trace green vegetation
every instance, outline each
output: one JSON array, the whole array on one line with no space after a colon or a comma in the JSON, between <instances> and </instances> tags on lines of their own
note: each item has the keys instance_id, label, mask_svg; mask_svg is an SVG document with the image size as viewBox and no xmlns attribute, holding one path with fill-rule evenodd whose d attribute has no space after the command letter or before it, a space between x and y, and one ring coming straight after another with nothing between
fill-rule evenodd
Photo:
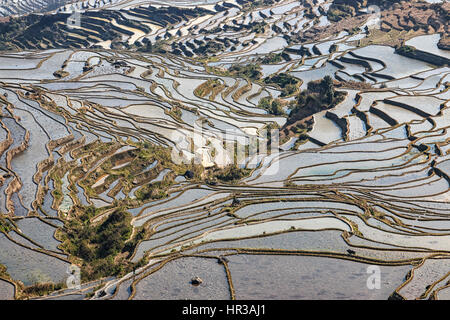
<instances>
[{"instance_id":1,"label":"green vegetation","mask_svg":"<svg viewBox=\"0 0 450 320\"><path fill-rule=\"evenodd\" d=\"M269 54L260 59L261 64L275 64L279 63L283 61L283 57L282 53L269 53Z\"/></svg>"},{"instance_id":2,"label":"green vegetation","mask_svg":"<svg viewBox=\"0 0 450 320\"><path fill-rule=\"evenodd\" d=\"M51 39L53 44L52 47L61 47L61 43L65 43L65 47L71 47L74 42L78 41L79 43L87 46L89 43L81 37L76 39L75 37L69 37L67 32L64 32L65 28L65 21L69 15L58 13L59 14L45 15L39 15L33 14L12 18L9 23L0 24L0 44L2 47L13 48L20 48L29 47L41 49L46 47L42 38Z\"/></svg>"},{"instance_id":3,"label":"green vegetation","mask_svg":"<svg viewBox=\"0 0 450 320\"><path fill-rule=\"evenodd\" d=\"M163 41L155 41L154 45L151 41L147 41L146 45L138 49L138 51L146 53L158 53L163 54L167 53L167 50L165 48L165 42Z\"/></svg>"},{"instance_id":4,"label":"green vegetation","mask_svg":"<svg viewBox=\"0 0 450 320\"><path fill-rule=\"evenodd\" d=\"M401 2L398 0L334 0L332 4L328 9L327 16L330 21L337 22L356 15L358 10L364 7L367 7L371 5L378 5L381 9L385 8L389 8L392 4Z\"/></svg>"},{"instance_id":5,"label":"green vegetation","mask_svg":"<svg viewBox=\"0 0 450 320\"><path fill-rule=\"evenodd\" d=\"M99 39L104 41L111 40L111 49L128 49L132 48L139 49L144 52L155 52L164 53L165 48L160 48L154 43L144 43L144 47L139 43L131 45L123 41L121 35L132 36L132 32L119 26L112 24L113 20L122 25L150 33L150 28L141 22L123 17L118 11L110 10L84 11L80 28L68 29L66 22L71 13L60 12L49 14L31 14L9 19L11 22L0 23L0 50L13 49L30 49L67 48L76 48L89 47ZM144 15L155 24L164 27L177 24L182 21L186 21L213 12L199 7L193 8L161 7L148 6L144 8L134 8L129 10L129 15ZM92 48L102 48L98 45L93 45ZM169 32L166 36L171 36Z\"/></svg>"},{"instance_id":6,"label":"green vegetation","mask_svg":"<svg viewBox=\"0 0 450 320\"><path fill-rule=\"evenodd\" d=\"M280 95L282 97L289 96L293 94L297 91L298 85L301 83L298 79L291 75L286 73L281 73L270 76L264 79L265 84L274 84L278 86L282 91Z\"/></svg>"},{"instance_id":7,"label":"green vegetation","mask_svg":"<svg viewBox=\"0 0 450 320\"><path fill-rule=\"evenodd\" d=\"M335 92L333 80L330 76L325 76L324 78L318 81L312 81L308 83L307 87L307 91L303 91L297 98L297 101L300 101L302 96L305 96L305 92L309 94L309 96L315 95L319 97L319 101L323 103L327 104L333 107L338 103L342 101L345 96L345 93L336 91Z\"/></svg>"},{"instance_id":8,"label":"green vegetation","mask_svg":"<svg viewBox=\"0 0 450 320\"><path fill-rule=\"evenodd\" d=\"M0 39L0 51L5 51L14 49L12 48L14 47L12 47L9 45L3 42L2 43Z\"/></svg>"},{"instance_id":9,"label":"green vegetation","mask_svg":"<svg viewBox=\"0 0 450 320\"><path fill-rule=\"evenodd\" d=\"M296 98L296 102L292 105L292 109L289 115L286 123L282 130L285 135L288 135L290 131L298 135L304 140L306 132L310 130L313 124L311 116L323 110L334 108L339 103L343 101L346 95L346 92L340 92L335 90L333 81L330 76L326 76L321 80L309 82L306 90L301 91Z\"/></svg>"},{"instance_id":10,"label":"green vegetation","mask_svg":"<svg viewBox=\"0 0 450 320\"><path fill-rule=\"evenodd\" d=\"M276 64L280 63L284 61L291 61L291 58L288 53L283 50L282 52L278 53L273 53L273 52L268 54L263 57L260 57L258 60L259 63L264 64Z\"/></svg>"},{"instance_id":11,"label":"green vegetation","mask_svg":"<svg viewBox=\"0 0 450 320\"><path fill-rule=\"evenodd\" d=\"M334 44L332 44L329 49L329 53L333 53L337 51L338 47L338 45Z\"/></svg>"},{"instance_id":12,"label":"green vegetation","mask_svg":"<svg viewBox=\"0 0 450 320\"><path fill-rule=\"evenodd\" d=\"M274 99L271 97L264 97L259 101L258 106L258 107L266 110L269 114L278 115L284 115L285 113L282 108L283 105L280 99Z\"/></svg>"},{"instance_id":13,"label":"green vegetation","mask_svg":"<svg viewBox=\"0 0 450 320\"><path fill-rule=\"evenodd\" d=\"M8 233L12 230L13 226L10 221L5 218L0 216L0 232L7 233Z\"/></svg>"},{"instance_id":14,"label":"green vegetation","mask_svg":"<svg viewBox=\"0 0 450 320\"><path fill-rule=\"evenodd\" d=\"M8 42L12 40L20 31L26 28L28 23L30 22L28 19L11 17L9 22L0 23L0 46L1 44L0 50L3 50L9 48L9 45L5 42Z\"/></svg>"},{"instance_id":15,"label":"green vegetation","mask_svg":"<svg viewBox=\"0 0 450 320\"><path fill-rule=\"evenodd\" d=\"M224 182L234 182L239 180L249 175L251 171L250 169L242 168L240 168L235 165L231 165L222 169L217 169L213 172L212 176L215 178Z\"/></svg>"},{"instance_id":16,"label":"green vegetation","mask_svg":"<svg viewBox=\"0 0 450 320\"><path fill-rule=\"evenodd\" d=\"M261 22L255 22L251 24L251 32L253 32L257 34L261 34L265 32L265 27L266 29L267 23L263 21Z\"/></svg>"},{"instance_id":17,"label":"green vegetation","mask_svg":"<svg viewBox=\"0 0 450 320\"><path fill-rule=\"evenodd\" d=\"M413 53L416 51L416 48L412 46L404 45L402 46L397 49L396 48L396 53L402 54Z\"/></svg>"},{"instance_id":18,"label":"green vegetation","mask_svg":"<svg viewBox=\"0 0 450 320\"><path fill-rule=\"evenodd\" d=\"M168 114L173 116L173 117L177 119L181 119L182 115L182 113L181 108L177 106L173 106L168 112Z\"/></svg>"},{"instance_id":19,"label":"green vegetation","mask_svg":"<svg viewBox=\"0 0 450 320\"><path fill-rule=\"evenodd\" d=\"M136 186L143 185L135 194L136 199L115 200L110 206L99 208L88 206L74 205L68 215L69 219L65 223L63 228L58 229L58 237L62 242L62 248L70 255L73 262L81 266L83 281L88 281L108 276L119 276L146 264L145 259L141 259L138 263L133 263L129 260L139 242L146 238L146 229L142 227L133 230L131 223L131 215L125 208L136 206L154 199L159 199L168 196L168 190L177 175L183 175L189 169L193 173L193 177L200 177L204 169L198 165L176 165L171 158L171 150L148 142L133 142L134 149L113 155L90 175L80 180L80 184L89 196L95 196L108 188L113 180L121 179L125 194ZM121 144L96 141L79 148L73 153L74 157L83 158L82 165L86 167L120 148ZM232 181L246 175L243 171L220 171L216 172L222 180ZM68 168L57 168L50 176L55 177L55 188L61 184L60 178ZM165 168L170 170L161 181L145 184L145 182L153 179ZM93 189L92 184L107 173L109 176L104 185ZM85 175L81 167L72 171L72 175L76 177ZM128 161L128 165L119 169L112 170L116 163L123 163ZM151 170L142 171L150 164L157 160L157 167ZM49 288L37 288L28 290L43 292ZM180 112L179 107L174 105L173 113Z\"/></svg>"},{"instance_id":20,"label":"green vegetation","mask_svg":"<svg viewBox=\"0 0 450 320\"><path fill-rule=\"evenodd\" d=\"M165 183L161 181L160 181L149 184L148 184L140 189L136 192L136 199L141 201L156 200L164 198L168 196L167 190L170 185L170 183Z\"/></svg>"},{"instance_id":21,"label":"green vegetation","mask_svg":"<svg viewBox=\"0 0 450 320\"><path fill-rule=\"evenodd\" d=\"M46 283L38 283L31 286L25 287L23 290L23 294L27 295L28 296L41 296L46 295L54 291L60 290L64 287L62 283L55 284L50 282Z\"/></svg>"},{"instance_id":22,"label":"green vegetation","mask_svg":"<svg viewBox=\"0 0 450 320\"><path fill-rule=\"evenodd\" d=\"M204 43L197 48L193 50L196 54L205 56L206 55L214 54L218 52L222 52L225 48L225 47L224 43L223 43L216 41L211 40Z\"/></svg>"},{"instance_id":23,"label":"green vegetation","mask_svg":"<svg viewBox=\"0 0 450 320\"><path fill-rule=\"evenodd\" d=\"M336 22L341 20L347 18L351 17L355 15L355 10L352 6L345 4L332 4L329 9L327 13L327 16L330 21Z\"/></svg>"},{"instance_id":24,"label":"green vegetation","mask_svg":"<svg viewBox=\"0 0 450 320\"><path fill-rule=\"evenodd\" d=\"M406 56L410 58L416 59L419 60L438 66L446 66L450 65L450 59L449 59L445 57L439 56L432 53L419 50L412 46L402 45L404 46L397 47L395 52L398 54Z\"/></svg>"},{"instance_id":25,"label":"green vegetation","mask_svg":"<svg viewBox=\"0 0 450 320\"><path fill-rule=\"evenodd\" d=\"M241 5L242 5L244 10L248 10L255 9L261 7L272 5L277 3L281 0L237 0L237 3Z\"/></svg>"},{"instance_id":26,"label":"green vegetation","mask_svg":"<svg viewBox=\"0 0 450 320\"><path fill-rule=\"evenodd\" d=\"M117 275L124 271L130 265L121 259L115 259L119 254L124 253L131 249L126 243L132 232L132 228L130 224L131 219L131 215L122 208L115 209L103 222L98 225L94 225L90 219L98 210L92 207L87 207L84 213L82 213L75 219L71 220L66 223L64 236L65 240L63 244L64 249L69 253L84 260L82 268L82 279L87 280L91 280L110 275Z\"/></svg>"},{"instance_id":27,"label":"green vegetation","mask_svg":"<svg viewBox=\"0 0 450 320\"><path fill-rule=\"evenodd\" d=\"M217 79L210 79L203 83L194 90L195 95L196 95L203 98L209 94L215 95L218 91L224 88L223 84Z\"/></svg>"},{"instance_id":28,"label":"green vegetation","mask_svg":"<svg viewBox=\"0 0 450 320\"><path fill-rule=\"evenodd\" d=\"M7 267L1 264L0 265L0 277L2 277L7 279L11 278L10 277L7 272Z\"/></svg>"},{"instance_id":29,"label":"green vegetation","mask_svg":"<svg viewBox=\"0 0 450 320\"><path fill-rule=\"evenodd\" d=\"M261 71L261 67L255 64L239 65L235 64L228 69L228 73L233 76L246 78L249 79L256 80L260 79L262 75Z\"/></svg>"},{"instance_id":30,"label":"green vegetation","mask_svg":"<svg viewBox=\"0 0 450 320\"><path fill-rule=\"evenodd\" d=\"M148 142L139 142L132 145L137 149L130 150L125 153L118 154L113 156L110 161L105 162L100 168L87 177L80 181L80 185L85 189L88 195L93 196L106 190L112 181L120 179L125 193L138 186L143 185L136 193L136 201L145 202L155 199L159 199L167 196L167 190L173 184L175 176L184 174L189 169L195 171L201 170L193 166L179 165L173 162L170 149L154 145ZM168 173L162 181L148 184L149 181L154 179L159 172L164 169L168 169L173 172ZM92 185L104 175L109 175L106 183L99 187L92 189ZM168 113L176 118L181 116L181 111L178 106L174 106ZM128 165L119 169L111 170L115 163L129 160ZM143 169L156 160L158 165L155 169L151 170L143 171ZM129 199L121 202L134 206L138 204ZM87 155L84 159L90 163L96 161L96 157L89 158ZM108 153L115 149L110 146L104 150ZM98 145L95 149L97 154L100 147ZM82 152L76 156L82 156ZM86 163L87 167L90 164Z\"/></svg>"},{"instance_id":31,"label":"green vegetation","mask_svg":"<svg viewBox=\"0 0 450 320\"><path fill-rule=\"evenodd\" d=\"M354 27L350 29L344 29L350 34L348 35L353 35L358 33L360 30L358 27Z\"/></svg>"}]
</instances>

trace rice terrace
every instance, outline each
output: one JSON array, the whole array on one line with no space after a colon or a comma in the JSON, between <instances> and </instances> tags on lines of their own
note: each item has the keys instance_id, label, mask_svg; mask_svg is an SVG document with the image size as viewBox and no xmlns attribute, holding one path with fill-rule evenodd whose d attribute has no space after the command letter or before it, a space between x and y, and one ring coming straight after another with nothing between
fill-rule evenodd
<instances>
[{"instance_id":1,"label":"rice terrace","mask_svg":"<svg viewBox=\"0 0 450 320\"><path fill-rule=\"evenodd\" d=\"M450 300L450 2L443 0L89 0L0 0L0 300L29 299L56 300L193 300L312 299L355 300Z\"/></svg>"}]
</instances>

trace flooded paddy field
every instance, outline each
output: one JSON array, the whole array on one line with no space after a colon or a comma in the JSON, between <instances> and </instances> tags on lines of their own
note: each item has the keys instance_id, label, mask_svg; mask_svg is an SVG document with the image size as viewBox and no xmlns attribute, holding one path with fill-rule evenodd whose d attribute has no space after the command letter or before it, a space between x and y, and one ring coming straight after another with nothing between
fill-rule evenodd
<instances>
[{"instance_id":1,"label":"flooded paddy field","mask_svg":"<svg viewBox=\"0 0 450 320\"><path fill-rule=\"evenodd\" d=\"M62 37L43 38L37 32L33 41L23 34L7 43L17 50L0 51L0 299L449 299L448 274L450 270L450 50L445 45L448 31L440 24L408 30L406 24L390 30L384 22L380 31L365 29L366 15L351 17L360 23L353 29L343 28L336 17L333 1L270 1L270 4L250 5L248 1L77 1L86 20L72 29L63 26L55 12L55 25L61 28ZM71 287L67 281L73 267L79 270L80 287ZM399 27L404 41L399 47L384 38L398 37ZM115 36L100 35L93 30L114 28ZM379 277L373 289L368 280L374 271Z\"/></svg>"}]
</instances>

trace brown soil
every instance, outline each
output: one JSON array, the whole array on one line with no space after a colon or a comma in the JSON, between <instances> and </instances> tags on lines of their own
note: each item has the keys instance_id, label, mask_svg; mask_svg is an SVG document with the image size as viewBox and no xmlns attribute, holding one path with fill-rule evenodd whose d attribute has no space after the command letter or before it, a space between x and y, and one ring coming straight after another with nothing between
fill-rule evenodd
<instances>
[{"instance_id":1,"label":"brown soil","mask_svg":"<svg viewBox=\"0 0 450 320\"><path fill-rule=\"evenodd\" d=\"M411 1L403 1L393 5L381 12L381 30L370 31L371 33L369 37L363 40L373 43L384 44L392 46L397 46L402 44L402 42L418 35L437 33L443 33L443 38L440 43L440 49L449 49L450 45L450 41L448 37L450 26L447 19L450 15L450 2L433 4ZM294 40L304 42L313 42L343 31L351 31L352 28L360 26L371 16L367 14L363 14L335 22L328 26L322 27L315 26L303 33L298 34Z\"/></svg>"}]
</instances>

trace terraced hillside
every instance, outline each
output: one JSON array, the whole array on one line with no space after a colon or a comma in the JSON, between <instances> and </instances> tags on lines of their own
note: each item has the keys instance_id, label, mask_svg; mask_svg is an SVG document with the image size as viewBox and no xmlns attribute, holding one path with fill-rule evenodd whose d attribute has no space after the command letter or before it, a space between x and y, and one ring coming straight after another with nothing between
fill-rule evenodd
<instances>
[{"instance_id":1,"label":"terraced hillside","mask_svg":"<svg viewBox=\"0 0 450 320\"><path fill-rule=\"evenodd\" d=\"M0 58L0 298L74 299L449 299L450 249L450 67L450 51L440 44L448 37L448 22L427 26L372 29L372 14L356 13L347 19L359 25L329 20L330 1L251 1L237 0L194 6L144 4L138 1L114 4L107 10L87 10L81 14L81 25L68 27L65 22L71 13L60 12L49 15L26 15L14 21L29 28L24 33L1 24L4 50ZM448 14L447 4L412 3L413 10L432 11L430 21L440 22ZM81 268L81 288L67 287L68 267ZM367 287L367 269L380 268L380 290ZM193 286L190 279L201 277L199 286Z\"/></svg>"},{"instance_id":2,"label":"terraced hillside","mask_svg":"<svg viewBox=\"0 0 450 320\"><path fill-rule=\"evenodd\" d=\"M30 13L39 12L45 12L52 11L61 7L70 1L58 0L2 0L0 3L0 17L6 17L14 15L22 15Z\"/></svg>"}]
</instances>

